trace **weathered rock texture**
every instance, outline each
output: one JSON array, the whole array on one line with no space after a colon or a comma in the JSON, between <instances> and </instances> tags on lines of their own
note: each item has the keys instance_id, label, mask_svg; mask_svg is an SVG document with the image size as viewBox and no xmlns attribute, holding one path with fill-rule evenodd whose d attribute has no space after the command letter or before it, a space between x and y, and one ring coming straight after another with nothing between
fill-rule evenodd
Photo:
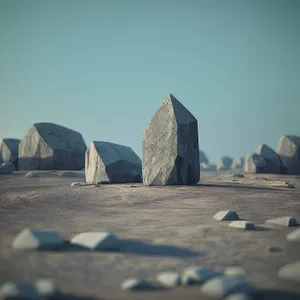
<instances>
[{"instance_id":1,"label":"weathered rock texture","mask_svg":"<svg viewBox=\"0 0 300 300\"><path fill-rule=\"evenodd\" d=\"M141 160L133 150L129 147L108 142L98 141L100 142L92 141L90 147L86 152L85 171L86 179L87 183L117 183L142 182L142 164Z\"/></svg>"},{"instance_id":2,"label":"weathered rock texture","mask_svg":"<svg viewBox=\"0 0 300 300\"><path fill-rule=\"evenodd\" d=\"M281 160L286 172L289 174L300 174L300 137L296 136L282 136L279 141L279 145L276 152L280 156Z\"/></svg>"},{"instance_id":3,"label":"weathered rock texture","mask_svg":"<svg viewBox=\"0 0 300 300\"><path fill-rule=\"evenodd\" d=\"M268 173L277 174L279 174L283 172L282 163L280 158L278 154L272 149L268 146L264 144L260 144L262 145L259 145L256 151L257 154L264 158L266 165L266 170L264 170Z\"/></svg>"},{"instance_id":4,"label":"weathered rock texture","mask_svg":"<svg viewBox=\"0 0 300 300\"><path fill-rule=\"evenodd\" d=\"M80 133L56 124L50 123L36 123L31 127L26 135L19 145L19 170L48 170L50 169L55 170L81 170L84 166L84 162L86 147L85 143Z\"/></svg>"},{"instance_id":5,"label":"weathered rock texture","mask_svg":"<svg viewBox=\"0 0 300 300\"><path fill-rule=\"evenodd\" d=\"M267 171L267 165L263 157L259 155L256 153L250 153L248 154L247 155L245 161L244 169L245 173L266 173Z\"/></svg>"},{"instance_id":6,"label":"weathered rock texture","mask_svg":"<svg viewBox=\"0 0 300 300\"><path fill-rule=\"evenodd\" d=\"M7 138L0 141L0 163L9 162L13 163L16 169L18 168L18 151L20 140L16 139Z\"/></svg>"},{"instance_id":7,"label":"weathered rock texture","mask_svg":"<svg viewBox=\"0 0 300 300\"><path fill-rule=\"evenodd\" d=\"M221 171L223 170L227 170L231 169L231 166L233 162L233 159L231 157L227 156L223 156L217 163L217 170Z\"/></svg>"},{"instance_id":8,"label":"weathered rock texture","mask_svg":"<svg viewBox=\"0 0 300 300\"><path fill-rule=\"evenodd\" d=\"M200 178L199 150L198 135L198 127L197 120L173 95L169 94L165 99L157 111L144 131L143 136L143 181L145 185L173 185L178 184L189 185L198 183Z\"/></svg>"}]
</instances>

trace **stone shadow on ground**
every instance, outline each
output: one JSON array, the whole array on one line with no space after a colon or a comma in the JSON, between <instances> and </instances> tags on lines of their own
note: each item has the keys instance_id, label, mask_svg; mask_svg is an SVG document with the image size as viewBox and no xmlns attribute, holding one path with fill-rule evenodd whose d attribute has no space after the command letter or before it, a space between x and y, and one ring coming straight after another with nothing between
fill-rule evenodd
<instances>
[{"instance_id":1,"label":"stone shadow on ground","mask_svg":"<svg viewBox=\"0 0 300 300\"><path fill-rule=\"evenodd\" d=\"M199 183L199 184L192 186L195 187L201 187L226 188L240 189L257 190L262 190L277 191L282 189L276 188L267 187L251 186L246 185L228 184L217 184L203 183Z\"/></svg>"},{"instance_id":2,"label":"stone shadow on ground","mask_svg":"<svg viewBox=\"0 0 300 300\"><path fill-rule=\"evenodd\" d=\"M260 290L256 297L255 297L252 299L259 300L299 300L300 298L300 293L291 292L278 290Z\"/></svg>"}]
</instances>

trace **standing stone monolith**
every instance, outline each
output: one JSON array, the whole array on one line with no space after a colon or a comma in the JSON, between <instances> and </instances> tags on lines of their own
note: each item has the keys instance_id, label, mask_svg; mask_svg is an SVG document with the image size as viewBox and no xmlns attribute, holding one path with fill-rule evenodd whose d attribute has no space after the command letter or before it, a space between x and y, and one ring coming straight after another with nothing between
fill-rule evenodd
<instances>
[{"instance_id":1,"label":"standing stone monolith","mask_svg":"<svg viewBox=\"0 0 300 300\"><path fill-rule=\"evenodd\" d=\"M143 183L146 185L189 185L198 184L200 177L199 150L198 133L198 124L196 118L170 93L165 99L145 129L143 135L142 149L143 171Z\"/></svg>"},{"instance_id":2,"label":"standing stone monolith","mask_svg":"<svg viewBox=\"0 0 300 300\"><path fill-rule=\"evenodd\" d=\"M86 152L85 165L85 175L87 183L95 184L102 183L125 183L142 182L142 164L141 160L135 152L129 147L108 142L100 141L92 141L89 148Z\"/></svg>"},{"instance_id":3,"label":"standing stone monolith","mask_svg":"<svg viewBox=\"0 0 300 300\"><path fill-rule=\"evenodd\" d=\"M19 145L19 158L18 162L19 170L81 170L84 166L86 146L81 134L75 131L59 125L51 123L34 123Z\"/></svg>"},{"instance_id":4,"label":"standing stone monolith","mask_svg":"<svg viewBox=\"0 0 300 300\"><path fill-rule=\"evenodd\" d=\"M279 155L286 172L289 174L300 174L300 137L296 136L292 136L291 135L287 136L282 136L280 139L278 147L276 152Z\"/></svg>"},{"instance_id":5,"label":"standing stone monolith","mask_svg":"<svg viewBox=\"0 0 300 300\"><path fill-rule=\"evenodd\" d=\"M0 163L9 162L10 162L14 165L17 170L18 166L18 151L20 140L18 139L6 138L0 141Z\"/></svg>"},{"instance_id":6,"label":"standing stone monolith","mask_svg":"<svg viewBox=\"0 0 300 300\"><path fill-rule=\"evenodd\" d=\"M260 144L262 145L259 145L256 151L257 154L263 157L266 163L266 172L269 173L274 174L278 174L282 172L282 163L280 158L278 154L271 148L265 144Z\"/></svg>"}]
</instances>

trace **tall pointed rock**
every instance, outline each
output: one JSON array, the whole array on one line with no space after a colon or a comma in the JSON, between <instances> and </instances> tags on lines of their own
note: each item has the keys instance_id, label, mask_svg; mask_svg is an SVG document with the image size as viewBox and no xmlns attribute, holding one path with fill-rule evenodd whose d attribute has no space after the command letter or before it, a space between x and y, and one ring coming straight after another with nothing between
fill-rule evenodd
<instances>
[{"instance_id":1,"label":"tall pointed rock","mask_svg":"<svg viewBox=\"0 0 300 300\"><path fill-rule=\"evenodd\" d=\"M157 111L144 131L143 136L142 148L143 172L143 181L145 185L190 185L198 183L200 176L199 151L198 134L198 127L197 120L173 95L169 94L165 99Z\"/></svg>"}]
</instances>

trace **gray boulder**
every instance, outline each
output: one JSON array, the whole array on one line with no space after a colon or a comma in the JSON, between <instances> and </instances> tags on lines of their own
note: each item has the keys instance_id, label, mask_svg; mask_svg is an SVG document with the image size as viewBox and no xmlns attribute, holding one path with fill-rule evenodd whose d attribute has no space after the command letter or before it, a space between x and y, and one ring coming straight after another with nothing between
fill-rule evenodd
<instances>
[{"instance_id":1,"label":"gray boulder","mask_svg":"<svg viewBox=\"0 0 300 300\"><path fill-rule=\"evenodd\" d=\"M18 139L6 138L0 141L0 163L3 162L9 162L13 163L16 169L18 168L18 151L20 140Z\"/></svg>"},{"instance_id":2,"label":"gray boulder","mask_svg":"<svg viewBox=\"0 0 300 300\"><path fill-rule=\"evenodd\" d=\"M19 170L26 170L79 170L83 168L86 148L85 143L80 133L53 123L35 123L30 129L19 145Z\"/></svg>"},{"instance_id":3,"label":"gray boulder","mask_svg":"<svg viewBox=\"0 0 300 300\"><path fill-rule=\"evenodd\" d=\"M240 157L242 158L237 158L233 159L233 161L231 165L231 169L243 169L244 167L245 160L244 157Z\"/></svg>"},{"instance_id":4,"label":"gray boulder","mask_svg":"<svg viewBox=\"0 0 300 300\"><path fill-rule=\"evenodd\" d=\"M263 157L259 155L256 153L248 153L245 160L244 171L246 173L266 173L267 171L267 165Z\"/></svg>"},{"instance_id":5,"label":"gray boulder","mask_svg":"<svg viewBox=\"0 0 300 300\"><path fill-rule=\"evenodd\" d=\"M300 137L296 136L282 136L280 139L279 144L276 151L277 153L280 157L282 164L284 168L284 172L290 174L300 174Z\"/></svg>"},{"instance_id":6,"label":"gray boulder","mask_svg":"<svg viewBox=\"0 0 300 300\"><path fill-rule=\"evenodd\" d=\"M208 165L209 165L209 161L207 155L201 150L199 150L199 156L200 164L203 163L207 164Z\"/></svg>"},{"instance_id":7,"label":"gray boulder","mask_svg":"<svg viewBox=\"0 0 300 300\"><path fill-rule=\"evenodd\" d=\"M196 119L173 95L169 94L165 99L145 129L143 135L142 149L143 155L143 181L145 185L174 185L178 184L187 185L198 184L200 177L199 150L198 137L198 124Z\"/></svg>"},{"instance_id":8,"label":"gray boulder","mask_svg":"<svg viewBox=\"0 0 300 300\"><path fill-rule=\"evenodd\" d=\"M98 141L92 141L90 147L86 152L85 171L86 182L95 184L100 183L119 183L142 182L142 164L141 160L133 150L129 147L108 142Z\"/></svg>"},{"instance_id":9,"label":"gray boulder","mask_svg":"<svg viewBox=\"0 0 300 300\"><path fill-rule=\"evenodd\" d=\"M0 174L10 174L16 170L15 165L14 167L13 163L9 162L6 162L0 165Z\"/></svg>"},{"instance_id":10,"label":"gray boulder","mask_svg":"<svg viewBox=\"0 0 300 300\"><path fill-rule=\"evenodd\" d=\"M266 171L267 173L278 174L282 172L282 163L280 158L278 154L272 149L268 146L264 144L260 144L262 145L259 145L256 151L257 154L264 158L265 161L267 166L266 167Z\"/></svg>"},{"instance_id":11,"label":"gray boulder","mask_svg":"<svg viewBox=\"0 0 300 300\"><path fill-rule=\"evenodd\" d=\"M231 157L227 156L223 156L218 162L217 160L217 166L216 166L218 171L227 170L231 169L231 166L233 162L233 159Z\"/></svg>"}]
</instances>

